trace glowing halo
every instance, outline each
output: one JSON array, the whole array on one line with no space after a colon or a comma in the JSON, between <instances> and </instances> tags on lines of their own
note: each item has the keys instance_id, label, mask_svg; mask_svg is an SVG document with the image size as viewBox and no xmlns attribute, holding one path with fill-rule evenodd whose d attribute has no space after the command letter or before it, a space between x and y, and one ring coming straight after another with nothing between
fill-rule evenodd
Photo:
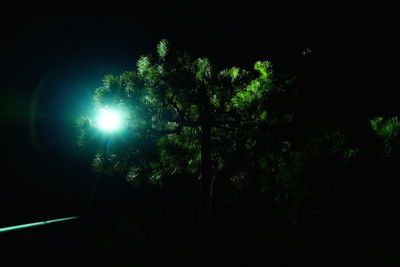
<instances>
[{"instance_id":1,"label":"glowing halo","mask_svg":"<svg viewBox=\"0 0 400 267\"><path fill-rule=\"evenodd\" d=\"M106 132L112 132L116 131L121 127L122 121L122 117L121 112L118 111L113 109L108 108L104 108L99 111L99 114L97 120L97 127L101 130L105 131Z\"/></svg>"}]
</instances>

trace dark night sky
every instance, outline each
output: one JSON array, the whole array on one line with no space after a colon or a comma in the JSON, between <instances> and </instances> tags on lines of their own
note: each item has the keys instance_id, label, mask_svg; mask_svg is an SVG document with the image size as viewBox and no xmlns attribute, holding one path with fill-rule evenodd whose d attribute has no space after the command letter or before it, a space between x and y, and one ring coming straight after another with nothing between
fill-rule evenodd
<instances>
[{"instance_id":1,"label":"dark night sky","mask_svg":"<svg viewBox=\"0 0 400 267\"><path fill-rule=\"evenodd\" d=\"M395 27L394 7L380 5L354 6L304 5L267 4L262 5L246 1L209 3L201 1L188 1L183 4L162 4L153 2L141 5L105 7L95 11L74 13L67 10L39 11L27 9L21 13L17 8L2 11L10 15L1 19L1 59L0 108L2 151L0 190L0 226L22 223L73 215L80 211L89 193L93 180L90 168L91 155L86 155L74 146L74 119L80 114L87 112L91 104L90 96L94 89L99 86L103 75L134 68L135 62L140 55L152 52L160 38L167 38L198 56L206 56L226 67L234 65L249 67L257 60L270 60L290 66L290 62L303 48L312 48L316 55L316 62L321 65L322 80L328 79L329 88L336 86L338 95L346 89L351 100L345 100L345 106L353 106L356 115L358 105L365 114L370 115L380 108L388 114L395 110L395 79L398 68L395 63L398 58L399 34ZM101 196L97 205L104 205L104 212L129 201L137 201L123 181L104 181L99 191ZM320 90L324 95L324 82Z\"/></svg>"}]
</instances>

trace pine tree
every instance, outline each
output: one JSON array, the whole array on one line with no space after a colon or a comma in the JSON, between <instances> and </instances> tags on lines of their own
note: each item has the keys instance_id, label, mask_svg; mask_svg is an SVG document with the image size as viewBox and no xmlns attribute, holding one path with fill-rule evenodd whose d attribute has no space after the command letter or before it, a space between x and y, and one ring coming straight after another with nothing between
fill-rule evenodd
<instances>
[{"instance_id":1,"label":"pine tree","mask_svg":"<svg viewBox=\"0 0 400 267\"><path fill-rule=\"evenodd\" d=\"M200 186L200 219L205 230L211 222L211 204L213 197L213 186L218 173L230 174L239 184L247 166L240 164L231 170L238 158L246 162L244 151L255 145L254 134L261 130L262 126L275 122L274 114L266 110L266 97L279 90L275 88L271 65L269 61L257 62L254 68L257 72L252 72L236 67L219 71L215 69L207 58L193 59L188 53L173 49L167 40L162 40L157 47L157 54L141 57L137 62L137 70L127 71L119 75L105 75L102 86L94 91L93 101L96 109L112 107L124 110L126 123L122 138L113 141L107 160L101 151L97 153L93 163L95 170L107 172L111 174L124 174L130 182L137 184L145 182L162 183L166 177L178 174L197 176ZM87 131L93 122L81 118L80 127L87 129L82 131L82 137L88 136ZM105 169L105 161L110 162ZM81 143L85 142L83 137Z\"/></svg>"},{"instance_id":2,"label":"pine tree","mask_svg":"<svg viewBox=\"0 0 400 267\"><path fill-rule=\"evenodd\" d=\"M124 111L125 129L113 138L106 154L101 150L94 156L93 165L95 171L124 176L134 185L145 183L164 183L173 176L195 178L199 183L199 233L203 240L202 248L207 249L213 217L213 204L217 179L229 179L240 189L247 189L260 192L269 192L294 224L301 205L310 194L328 187L333 180L342 175L342 171L357 153L357 149L351 148L342 132L334 126L326 127L299 122L297 118L301 104L296 102L297 90L295 78L284 79L273 72L272 65L269 61L257 61L252 71L234 67L218 71L207 58L193 59L188 53L173 48L167 40L161 40L154 55L143 56L137 61L136 70L125 72L119 75L105 75L102 86L96 89L93 98L95 109L110 107ZM90 140L95 131L91 119L87 117L80 119L81 136L80 143Z\"/></svg>"}]
</instances>

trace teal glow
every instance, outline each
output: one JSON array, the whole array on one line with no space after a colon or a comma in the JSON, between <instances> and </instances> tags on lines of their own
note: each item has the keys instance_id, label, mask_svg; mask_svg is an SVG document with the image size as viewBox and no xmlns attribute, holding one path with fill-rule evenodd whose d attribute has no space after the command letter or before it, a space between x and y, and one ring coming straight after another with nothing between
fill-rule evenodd
<instances>
[{"instance_id":1,"label":"teal glow","mask_svg":"<svg viewBox=\"0 0 400 267\"><path fill-rule=\"evenodd\" d=\"M36 125L38 109L39 98L42 93L44 87L47 80L48 75L46 74L40 81L36 87L30 104L29 117L29 124L32 141L33 145L34 145L35 149L39 149L40 145L38 139Z\"/></svg>"},{"instance_id":2,"label":"teal glow","mask_svg":"<svg viewBox=\"0 0 400 267\"><path fill-rule=\"evenodd\" d=\"M121 127L122 119L121 113L119 111L111 109L101 109L97 120L97 127L102 130L108 132L112 132L117 130Z\"/></svg>"},{"instance_id":3,"label":"teal glow","mask_svg":"<svg viewBox=\"0 0 400 267\"><path fill-rule=\"evenodd\" d=\"M35 227L39 226L43 226L49 224L65 221L77 219L77 216L72 216L74 217L70 217L64 218L51 220L38 222L25 224L7 227L0 228L0 233L1 233L18 230Z\"/></svg>"}]
</instances>

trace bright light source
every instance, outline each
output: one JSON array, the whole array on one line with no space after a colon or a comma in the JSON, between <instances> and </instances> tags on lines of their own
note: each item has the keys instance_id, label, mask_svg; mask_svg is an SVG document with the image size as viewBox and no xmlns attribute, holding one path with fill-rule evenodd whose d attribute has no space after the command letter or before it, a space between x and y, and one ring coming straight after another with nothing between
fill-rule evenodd
<instances>
[{"instance_id":1,"label":"bright light source","mask_svg":"<svg viewBox=\"0 0 400 267\"><path fill-rule=\"evenodd\" d=\"M109 109L101 109L98 118L97 122L98 128L99 128L104 131L111 132L116 130L120 127L122 122L121 113L115 110Z\"/></svg>"}]
</instances>

